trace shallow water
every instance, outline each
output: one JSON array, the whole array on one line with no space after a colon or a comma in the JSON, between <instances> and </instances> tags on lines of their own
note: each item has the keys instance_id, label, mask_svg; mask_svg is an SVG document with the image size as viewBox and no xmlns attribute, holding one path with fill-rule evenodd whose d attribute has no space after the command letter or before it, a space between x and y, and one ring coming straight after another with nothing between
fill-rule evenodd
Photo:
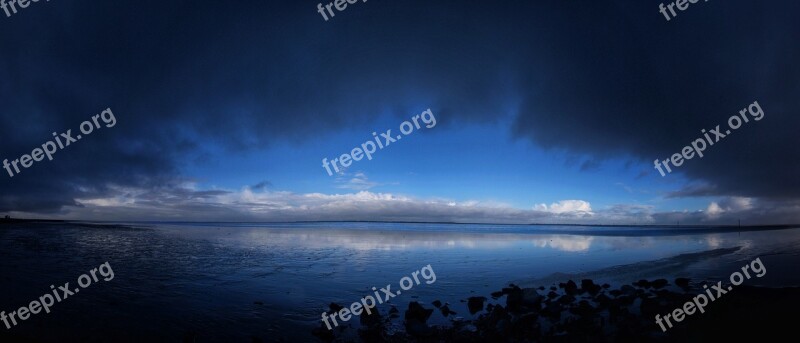
<instances>
[{"instance_id":1,"label":"shallow water","mask_svg":"<svg viewBox=\"0 0 800 343\"><path fill-rule=\"evenodd\" d=\"M98 282L52 307L50 314L39 313L4 332L50 341L177 341L191 335L202 341L249 341L252 336L268 341L315 341L309 331L321 324L320 315L331 301L346 306L389 284L397 292L399 280L430 264L435 273L436 281L428 285L420 275L421 283L379 307L384 314L392 303L402 311L412 299L428 304L434 300L448 301L459 316L470 317L462 300L475 295L486 296L511 282L525 286L548 286L554 282L585 278L615 284L646 278L688 276L695 280L723 280L755 257L761 258L768 272L764 277L747 280L745 285L780 286L800 286L800 275L791 271L800 254L800 229L750 231L665 229L433 224L347 223L249 224L127 223L134 226L69 224L14 224L0 227L0 310L11 312L68 281L73 289L79 276L107 261L114 270L114 280ZM430 322L445 323L446 319L436 312ZM357 325L358 317L347 323Z\"/></svg>"}]
</instances>

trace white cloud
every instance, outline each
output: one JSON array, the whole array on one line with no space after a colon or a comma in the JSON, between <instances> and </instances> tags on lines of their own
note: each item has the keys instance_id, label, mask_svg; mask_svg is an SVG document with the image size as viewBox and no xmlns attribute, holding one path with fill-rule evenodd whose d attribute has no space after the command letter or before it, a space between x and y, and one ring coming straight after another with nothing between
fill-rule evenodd
<instances>
[{"instance_id":1,"label":"white cloud","mask_svg":"<svg viewBox=\"0 0 800 343\"><path fill-rule=\"evenodd\" d=\"M113 188L112 195L100 198L77 199L80 206L70 207L64 212L52 217L66 219L131 220L250 221L330 221L364 220L444 222L501 223L525 224L530 223L569 223L624 222L624 210L594 211L589 203L581 200L568 200L556 202L549 206L542 205L530 210L516 208L502 202L473 200L457 201L445 198L423 199L388 193L373 192L366 190L344 194L297 193L265 189L255 190L245 186L240 190L223 190L201 191L177 185L174 189L142 190ZM363 174L355 174L360 178L366 178Z\"/></svg>"},{"instance_id":2,"label":"white cloud","mask_svg":"<svg viewBox=\"0 0 800 343\"><path fill-rule=\"evenodd\" d=\"M582 200L562 200L556 203L552 203L549 207L545 204L539 204L534 206L534 210L551 213L558 214L584 214L593 215L592 209L590 203Z\"/></svg>"},{"instance_id":3,"label":"white cloud","mask_svg":"<svg viewBox=\"0 0 800 343\"><path fill-rule=\"evenodd\" d=\"M719 217L725 210L720 207L716 202L711 202L706 210L706 215L707 213L708 217L714 219Z\"/></svg>"},{"instance_id":4,"label":"white cloud","mask_svg":"<svg viewBox=\"0 0 800 343\"><path fill-rule=\"evenodd\" d=\"M718 219L723 213L732 213L743 212L751 210L754 208L754 199L745 197L727 197L718 202L711 202L705 211L706 214L709 219Z\"/></svg>"},{"instance_id":5,"label":"white cloud","mask_svg":"<svg viewBox=\"0 0 800 343\"><path fill-rule=\"evenodd\" d=\"M746 197L732 197L725 199L724 203L729 210L737 212L742 211L753 209L754 205L754 199Z\"/></svg>"},{"instance_id":6,"label":"white cloud","mask_svg":"<svg viewBox=\"0 0 800 343\"><path fill-rule=\"evenodd\" d=\"M707 223L736 224L740 218L743 225L761 222L793 222L800 210L800 203L782 207L748 198L734 197L712 202L706 210L674 212L656 212L653 205L619 204L600 209L593 209L590 203L582 200L560 200L549 205L539 204L530 209L521 209L502 202L473 200L458 201L445 198L430 198L424 199L403 195L363 190L338 194L308 193L296 193L265 188L254 189L247 187L237 190L198 190L190 183L167 188L150 189L110 186L104 196L76 199L78 205L44 217L51 219L141 221L152 220L214 221L398 221L529 224L604 224ZM13 217L30 217L35 215L22 212L12 212ZM569 244L561 244L561 248L570 249ZM572 248L579 249L581 242Z\"/></svg>"},{"instance_id":7,"label":"white cloud","mask_svg":"<svg viewBox=\"0 0 800 343\"><path fill-rule=\"evenodd\" d=\"M352 176L348 178L347 173L344 173L336 177L337 188L345 189L349 189L358 191L367 190L379 185L378 183L369 180L367 176L363 172L359 172Z\"/></svg>"}]
</instances>

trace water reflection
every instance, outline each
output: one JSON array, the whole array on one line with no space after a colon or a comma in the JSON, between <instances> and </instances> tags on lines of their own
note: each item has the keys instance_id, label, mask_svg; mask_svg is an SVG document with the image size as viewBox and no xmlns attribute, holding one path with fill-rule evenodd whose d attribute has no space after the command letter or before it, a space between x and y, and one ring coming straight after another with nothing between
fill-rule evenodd
<instances>
[{"instance_id":1,"label":"water reflection","mask_svg":"<svg viewBox=\"0 0 800 343\"><path fill-rule=\"evenodd\" d=\"M179 341L185 332L202 330L211 340L235 337L245 340L251 335L277 337L292 340L294 332L307 332L308 326L315 324L324 305L333 302L347 302L359 297L372 286L382 286L425 265L432 263L440 280L434 285L413 290L421 301L450 300L457 312L467 312L458 300L473 294L487 294L512 282L521 285L549 285L569 278L618 279L623 282L642 278L682 276L717 279L725 276L755 255L763 256L769 272L759 283L778 285L800 285L800 276L793 272L800 253L800 230L726 232L697 230L678 231L626 228L604 228L514 227L463 225L326 223L287 225L221 224L148 224L150 231L68 224L9 228L0 232L0 270L6 271L5 280L0 280L0 304L7 308L19 308L19 299L35 299L49 283L71 280L88 266L110 261L117 275L113 283L103 284L48 318L48 332L56 338L74 332L77 323L96 323L91 332L137 332L143 335L171 332L170 340ZM19 330L32 333L39 328L28 326Z\"/></svg>"},{"instance_id":2,"label":"water reflection","mask_svg":"<svg viewBox=\"0 0 800 343\"><path fill-rule=\"evenodd\" d=\"M557 235L533 240L532 242L534 246L542 248L549 247L558 250L568 252L574 252L587 251L591 246L592 241L596 238L592 237L580 236L570 236Z\"/></svg>"},{"instance_id":3,"label":"water reflection","mask_svg":"<svg viewBox=\"0 0 800 343\"><path fill-rule=\"evenodd\" d=\"M297 227L249 227L223 226L219 227L197 226L160 226L166 233L194 239L215 241L226 246L234 246L244 249L341 249L364 252L374 251L390 252L395 251L488 250L503 251L516 248L571 253L584 253L590 251L640 249L652 247L659 251L669 251L689 247L697 249L742 246L746 248L754 243L747 238L753 236L797 235L798 230L756 231L742 233L709 233L697 230L697 234L644 236L639 234L629 236L608 234L608 230L599 231L599 236L585 230L572 230L581 234L560 234L547 230L534 231L522 233L517 232L457 231L431 231L408 229L409 224L394 224L397 228L354 228L331 227L327 224L317 224L316 228L305 225Z\"/></svg>"}]
</instances>

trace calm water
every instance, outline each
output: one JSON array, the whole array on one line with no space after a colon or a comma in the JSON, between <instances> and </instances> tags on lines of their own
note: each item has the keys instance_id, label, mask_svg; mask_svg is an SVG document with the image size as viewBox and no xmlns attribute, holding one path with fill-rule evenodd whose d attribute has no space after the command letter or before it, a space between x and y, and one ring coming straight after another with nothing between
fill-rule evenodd
<instances>
[{"instance_id":1,"label":"calm water","mask_svg":"<svg viewBox=\"0 0 800 343\"><path fill-rule=\"evenodd\" d=\"M390 283L395 291L401 278L430 264L437 278L433 284L421 283L378 308L385 313L393 303L402 311L412 299L429 304L434 300L448 301L460 316L470 317L462 300L474 295L486 296L511 282L525 286L547 285L568 279L590 278L609 283L631 282L643 278L688 276L696 280L722 280L758 255L768 269L764 278L749 280L744 284L770 286L800 286L800 275L792 270L800 258L800 229L750 231L676 230L532 226L364 223L244 224L132 223L133 227L68 224L24 224L0 226L0 310L11 312L50 291L50 285L77 287L77 277L108 261L116 274L112 281L100 281L52 307L50 314L39 313L9 330L0 322L1 331L45 341L179 341L187 336L197 337L197 341L250 341L252 336L268 341L315 341L309 331L320 324L320 315L332 301L346 306ZM444 324L445 320L437 311L430 321ZM357 326L357 318L348 323Z\"/></svg>"}]
</instances>

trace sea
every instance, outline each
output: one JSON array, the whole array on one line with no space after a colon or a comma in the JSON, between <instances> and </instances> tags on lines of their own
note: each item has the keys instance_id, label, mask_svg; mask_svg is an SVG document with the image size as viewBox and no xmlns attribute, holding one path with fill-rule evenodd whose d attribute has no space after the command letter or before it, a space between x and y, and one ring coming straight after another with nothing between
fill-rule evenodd
<instances>
[{"instance_id":1,"label":"sea","mask_svg":"<svg viewBox=\"0 0 800 343\"><path fill-rule=\"evenodd\" d=\"M470 297L488 295L512 284L522 287L549 287L568 280L592 279L596 283L618 285L639 280L690 278L693 283L722 281L758 257L767 270L763 276L745 280L745 285L769 287L800 286L800 274L794 271L800 258L800 227L678 227L513 225L350 222L268 223L111 222L41 222L0 224L0 309L7 315L68 283L74 293L49 307L50 313L40 312L9 326L0 321L0 341L69 342L317 342L311 331L322 326L321 314L333 303L348 307L388 285L392 293L402 291L376 307L385 316L394 307L402 314L413 300L428 308L437 299L463 318L473 318L464 301ZM102 276L83 289L77 279L107 262L114 275L108 282ZM449 320L435 310L429 324L448 325ZM401 285L402 278L412 278L416 271L419 283ZM358 317L338 324L359 328Z\"/></svg>"}]
</instances>

